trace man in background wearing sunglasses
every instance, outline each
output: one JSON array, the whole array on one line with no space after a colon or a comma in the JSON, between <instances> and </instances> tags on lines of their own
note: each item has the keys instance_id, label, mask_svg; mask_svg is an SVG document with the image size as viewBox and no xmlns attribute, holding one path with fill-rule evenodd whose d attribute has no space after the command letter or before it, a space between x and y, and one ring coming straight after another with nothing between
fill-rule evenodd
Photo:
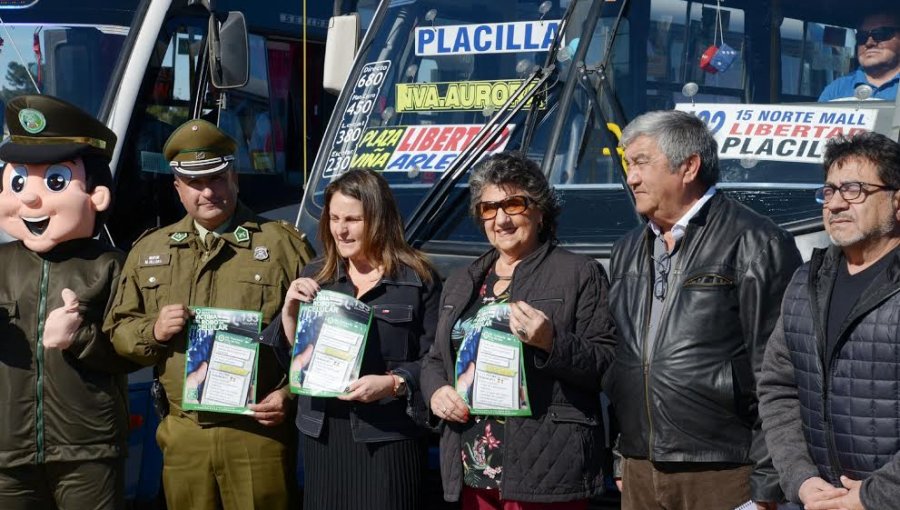
<instances>
[{"instance_id":1,"label":"man in background wearing sunglasses","mask_svg":"<svg viewBox=\"0 0 900 510\"><path fill-rule=\"evenodd\" d=\"M719 173L717 143L703 121L682 111L657 111L638 116L624 129L621 141L628 166L627 183L633 193L636 212L649 220L616 243L610 258L610 305L619 333L615 362L605 377L603 386L614 405L621 432L618 445L622 457L622 510L661 510L732 509L754 500L753 509L774 509L781 497L776 473L768 458L756 410L755 375L760 368L767 338L778 320L780 299L801 259L791 235L763 216L716 190Z\"/></svg>"},{"instance_id":2,"label":"man in background wearing sunglasses","mask_svg":"<svg viewBox=\"0 0 900 510\"><path fill-rule=\"evenodd\" d=\"M857 55L859 66L855 72L837 79L825 88L819 98L819 103L833 100L854 98L854 90L858 85L867 84L873 88L873 98L889 100L895 99L900 79L900 13L874 13L865 16L856 33Z\"/></svg>"},{"instance_id":3,"label":"man in background wearing sunglasses","mask_svg":"<svg viewBox=\"0 0 900 510\"><path fill-rule=\"evenodd\" d=\"M824 225L833 245L813 252L811 260L799 269L785 292L781 317L768 343L759 382L760 407L767 443L787 496L809 510L898 508L900 497L900 397L900 340L900 156L900 145L879 133L862 133L851 138L832 138L825 149L825 184L815 196L822 205Z\"/></svg>"}]
</instances>

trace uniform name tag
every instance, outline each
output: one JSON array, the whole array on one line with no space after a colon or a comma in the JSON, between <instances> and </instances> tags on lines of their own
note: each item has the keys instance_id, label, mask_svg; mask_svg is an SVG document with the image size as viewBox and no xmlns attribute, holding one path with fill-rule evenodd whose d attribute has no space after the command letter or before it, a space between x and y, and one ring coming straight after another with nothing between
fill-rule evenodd
<instances>
[{"instance_id":1,"label":"uniform name tag","mask_svg":"<svg viewBox=\"0 0 900 510\"><path fill-rule=\"evenodd\" d=\"M149 266L153 266L168 265L170 261L171 255L167 253L163 254L158 254L146 255L142 260L141 265L142 267Z\"/></svg>"}]
</instances>

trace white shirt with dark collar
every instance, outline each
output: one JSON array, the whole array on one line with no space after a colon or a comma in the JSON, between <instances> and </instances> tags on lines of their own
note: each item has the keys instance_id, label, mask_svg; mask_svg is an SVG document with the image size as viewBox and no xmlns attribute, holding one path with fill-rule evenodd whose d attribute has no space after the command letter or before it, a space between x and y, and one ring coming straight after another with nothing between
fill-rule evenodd
<instances>
[{"instance_id":1,"label":"white shirt with dark collar","mask_svg":"<svg viewBox=\"0 0 900 510\"><path fill-rule=\"evenodd\" d=\"M688 223L717 192L717 187L714 185L709 187L705 194L671 227L671 234L674 242L678 242L684 236ZM661 236L663 232L651 219L648 223L651 229L657 237Z\"/></svg>"}]
</instances>

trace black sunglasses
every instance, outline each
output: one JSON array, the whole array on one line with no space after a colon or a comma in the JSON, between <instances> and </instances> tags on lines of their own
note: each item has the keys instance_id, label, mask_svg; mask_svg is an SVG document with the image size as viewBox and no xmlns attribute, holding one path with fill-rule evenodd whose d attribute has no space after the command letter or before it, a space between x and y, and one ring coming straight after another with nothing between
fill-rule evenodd
<instances>
[{"instance_id":1,"label":"black sunglasses","mask_svg":"<svg viewBox=\"0 0 900 510\"><path fill-rule=\"evenodd\" d=\"M664 300L666 295L668 284L668 278L671 267L671 257L668 252L664 252L659 258L654 258L653 260L655 264L655 277L653 291L654 297L658 300Z\"/></svg>"},{"instance_id":2,"label":"black sunglasses","mask_svg":"<svg viewBox=\"0 0 900 510\"><path fill-rule=\"evenodd\" d=\"M502 209L506 215L516 215L524 213L527 209L532 201L529 197L522 195L514 195L506 198L500 201L482 201L477 204L476 209L479 216L482 220L489 220L496 217L498 209Z\"/></svg>"},{"instance_id":3,"label":"black sunglasses","mask_svg":"<svg viewBox=\"0 0 900 510\"><path fill-rule=\"evenodd\" d=\"M864 45L870 37L877 43L880 43L892 39L900 28L900 27L888 26L882 26L865 31L863 30L857 30L855 37L857 45Z\"/></svg>"}]
</instances>

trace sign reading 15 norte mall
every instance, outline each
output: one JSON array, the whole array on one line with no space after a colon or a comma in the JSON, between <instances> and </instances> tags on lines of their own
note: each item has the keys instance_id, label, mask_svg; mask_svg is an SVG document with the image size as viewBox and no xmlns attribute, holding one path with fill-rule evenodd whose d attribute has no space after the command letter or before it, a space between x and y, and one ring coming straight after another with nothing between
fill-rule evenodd
<instances>
[{"instance_id":1,"label":"sign reading 15 norte mall","mask_svg":"<svg viewBox=\"0 0 900 510\"><path fill-rule=\"evenodd\" d=\"M698 104L676 104L676 109L697 115L706 122L719 145L719 158L724 159L742 159L749 158L762 160L818 163L822 161L825 145L828 139L840 135L848 136L861 131L871 131L875 125L877 111L873 109L839 108L791 105L735 104Z\"/></svg>"}]
</instances>

